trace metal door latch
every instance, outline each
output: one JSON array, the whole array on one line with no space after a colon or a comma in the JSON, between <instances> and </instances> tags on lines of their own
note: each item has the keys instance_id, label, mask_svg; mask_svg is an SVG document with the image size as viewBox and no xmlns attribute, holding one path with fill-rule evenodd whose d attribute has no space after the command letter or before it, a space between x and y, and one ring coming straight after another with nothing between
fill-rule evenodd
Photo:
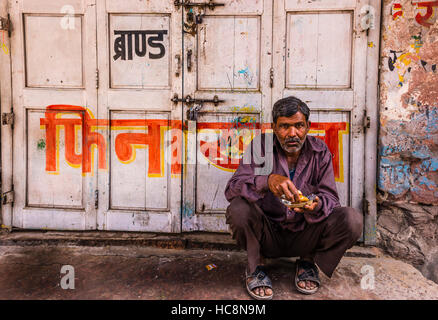
<instances>
[{"instance_id":1,"label":"metal door latch","mask_svg":"<svg viewBox=\"0 0 438 320\"><path fill-rule=\"evenodd\" d=\"M196 121L197 119L197 115L199 111L202 107L204 103L212 103L216 106L220 103L226 101L224 100L220 100L216 94L213 98L214 99L194 99L189 95L187 95L184 99L178 98L178 94L175 94L171 101L175 103L181 102L185 102L188 106L187 116L188 120L192 120Z\"/></svg>"},{"instance_id":2,"label":"metal door latch","mask_svg":"<svg viewBox=\"0 0 438 320\"><path fill-rule=\"evenodd\" d=\"M225 100L220 100L216 94L213 98L214 99L194 99L189 95L185 96L187 97L182 99L180 98L178 98L178 94L175 94L171 101L175 103L180 102L184 102L188 104L197 104L201 105L204 103L212 103L216 106L220 103L225 102Z\"/></svg>"},{"instance_id":3,"label":"metal door latch","mask_svg":"<svg viewBox=\"0 0 438 320\"><path fill-rule=\"evenodd\" d=\"M180 6L182 6L186 8L199 7L204 8L202 9L208 8L212 10L216 9L214 8L216 7L226 5L223 3L216 3L212 0L207 1L209 2L201 3L195 3L188 1L190 0L185 1L175 0L174 3L174 4L179 10Z\"/></svg>"},{"instance_id":4,"label":"metal door latch","mask_svg":"<svg viewBox=\"0 0 438 320\"><path fill-rule=\"evenodd\" d=\"M217 7L226 5L223 3L216 3L212 0L207 1L209 2L200 3L190 2L190 0L183 1L175 0L174 4L178 10L181 6L188 9L186 21L183 25L184 27L183 32L195 36L197 32L197 25L203 23L203 16L205 16L207 8L213 11ZM198 8L198 14L195 15L193 11L194 6Z\"/></svg>"}]
</instances>

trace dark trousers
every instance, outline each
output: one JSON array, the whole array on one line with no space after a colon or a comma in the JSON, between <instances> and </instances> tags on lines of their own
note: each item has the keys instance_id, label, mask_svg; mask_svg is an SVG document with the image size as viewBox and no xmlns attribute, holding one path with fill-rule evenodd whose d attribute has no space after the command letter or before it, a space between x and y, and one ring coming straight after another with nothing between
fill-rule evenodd
<instances>
[{"instance_id":1,"label":"dark trousers","mask_svg":"<svg viewBox=\"0 0 438 320\"><path fill-rule=\"evenodd\" d=\"M257 204L249 202L241 197L236 197L231 202L226 211L226 219L233 233L233 237L241 248L247 251L248 261L248 269L252 274L261 261L261 255L268 258L285 257L294 257L313 256L315 262L324 274L330 277L347 249L351 248L361 235L363 226L363 215L354 208L346 207L335 208L329 216L321 222L313 224L306 224L305 230L294 232L282 228L277 224L271 222Z\"/></svg>"}]
</instances>

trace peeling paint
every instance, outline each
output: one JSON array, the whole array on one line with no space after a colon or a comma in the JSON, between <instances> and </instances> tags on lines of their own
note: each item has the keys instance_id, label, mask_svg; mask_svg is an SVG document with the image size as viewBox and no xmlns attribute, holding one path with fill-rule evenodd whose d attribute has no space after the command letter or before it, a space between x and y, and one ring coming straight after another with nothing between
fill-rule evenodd
<instances>
[{"instance_id":1,"label":"peeling paint","mask_svg":"<svg viewBox=\"0 0 438 320\"><path fill-rule=\"evenodd\" d=\"M385 0L383 14L381 70L380 87L380 99L381 103L379 145L378 188L388 194L395 199L430 204L438 204L438 63L438 24L436 20L438 1L423 2L406 0L394 1Z\"/></svg>"}]
</instances>

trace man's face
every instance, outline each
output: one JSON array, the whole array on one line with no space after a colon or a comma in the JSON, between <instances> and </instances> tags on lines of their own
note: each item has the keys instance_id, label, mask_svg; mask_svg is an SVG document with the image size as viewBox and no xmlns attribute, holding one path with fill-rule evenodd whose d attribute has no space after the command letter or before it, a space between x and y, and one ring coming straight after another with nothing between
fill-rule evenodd
<instances>
[{"instance_id":1,"label":"man's face","mask_svg":"<svg viewBox=\"0 0 438 320\"><path fill-rule=\"evenodd\" d=\"M295 154L300 151L305 141L308 132L310 128L310 122L306 122L305 117L301 112L297 112L297 113L289 117L279 117L276 122L273 126L273 130L277 137L283 150L288 154Z\"/></svg>"}]
</instances>

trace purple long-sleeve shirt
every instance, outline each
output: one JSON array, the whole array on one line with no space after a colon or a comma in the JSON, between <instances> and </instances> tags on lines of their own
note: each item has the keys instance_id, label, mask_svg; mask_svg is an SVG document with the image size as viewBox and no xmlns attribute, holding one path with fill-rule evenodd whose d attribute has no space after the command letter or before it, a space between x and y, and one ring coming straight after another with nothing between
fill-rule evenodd
<instances>
[{"instance_id":1,"label":"purple long-sleeve shirt","mask_svg":"<svg viewBox=\"0 0 438 320\"><path fill-rule=\"evenodd\" d=\"M332 156L326 144L320 139L311 136L307 136L298 159L292 181L298 190L301 190L304 195L314 194L318 196L319 202L314 211L307 213L298 213L289 209L269 190L268 183L269 173L278 174L289 178L289 170L286 156L277 139L275 134L267 134L273 136L273 163L271 172L261 175L256 175L257 162L251 157L250 165L241 160L238 168L227 184L225 191L225 197L230 202L234 197L241 196L251 202L257 203L271 221L279 224L283 227L295 232L303 230L306 224L320 222L330 214L334 208L340 206L339 199L336 188L332 163ZM265 134L261 134L254 139L246 152L250 152L254 143L261 142L261 157L265 157Z\"/></svg>"}]
</instances>

